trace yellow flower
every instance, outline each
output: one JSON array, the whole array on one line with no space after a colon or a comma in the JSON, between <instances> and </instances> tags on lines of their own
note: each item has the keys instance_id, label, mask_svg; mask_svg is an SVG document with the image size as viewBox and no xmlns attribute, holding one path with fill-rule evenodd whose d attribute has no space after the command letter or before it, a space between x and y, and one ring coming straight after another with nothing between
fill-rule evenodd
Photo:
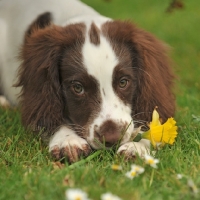
<instances>
[{"instance_id":1,"label":"yellow flower","mask_svg":"<svg viewBox=\"0 0 200 200\"><path fill-rule=\"evenodd\" d=\"M161 145L168 144L173 144L178 133L177 132L177 126L175 126L176 122L173 118L168 118L168 120L163 124L162 125L159 119L159 115L155 108L152 115L152 121L149 125L150 129L146 132L142 134L142 138L149 139L154 147L154 149L157 145L157 144L161 143Z\"/></svg>"},{"instance_id":2,"label":"yellow flower","mask_svg":"<svg viewBox=\"0 0 200 200\"><path fill-rule=\"evenodd\" d=\"M111 169L117 171L118 170L122 170L122 166L121 165L113 164L112 166L111 164Z\"/></svg>"}]
</instances>

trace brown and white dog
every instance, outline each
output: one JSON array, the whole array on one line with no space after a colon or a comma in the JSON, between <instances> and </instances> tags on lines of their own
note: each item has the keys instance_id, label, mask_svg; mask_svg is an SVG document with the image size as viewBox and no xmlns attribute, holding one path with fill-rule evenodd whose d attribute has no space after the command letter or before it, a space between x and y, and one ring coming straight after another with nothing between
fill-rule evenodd
<instances>
[{"instance_id":1,"label":"brown and white dog","mask_svg":"<svg viewBox=\"0 0 200 200\"><path fill-rule=\"evenodd\" d=\"M49 138L49 150L55 159L60 159L64 157L71 163L83 156L89 155L92 149L109 148L117 144L119 145L118 153L133 156L138 153L141 157L148 151L149 143L144 140L137 142L130 142L131 135L138 126L150 121L153 109L158 105L158 111L163 121L169 117L173 116L175 108L174 97L171 91L174 76L170 68L165 45L151 34L140 29L130 22L116 21L102 16L91 8L77 0L0 0L0 88L2 93L11 104L18 104L17 94L22 91L19 99L23 124L34 131L43 131L44 138ZM17 71L19 71L16 87L11 86L16 83ZM21 62L17 58L21 46L20 56Z\"/></svg>"}]
</instances>

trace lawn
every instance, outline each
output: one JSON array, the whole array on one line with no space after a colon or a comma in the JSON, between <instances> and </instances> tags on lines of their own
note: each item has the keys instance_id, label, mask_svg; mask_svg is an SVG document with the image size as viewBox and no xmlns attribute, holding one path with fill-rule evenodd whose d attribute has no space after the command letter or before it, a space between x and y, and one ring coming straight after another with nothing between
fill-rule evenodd
<instances>
[{"instance_id":1,"label":"lawn","mask_svg":"<svg viewBox=\"0 0 200 200\"><path fill-rule=\"evenodd\" d=\"M113 0L109 1L99 0L82 0L103 14L115 19L129 19L133 21L141 27L151 32L171 46L171 50L170 55L174 62L174 70L178 76L174 91L176 95L177 105L177 109L175 118L179 127L177 139L173 146L166 146L161 150L156 152L155 156L160 161L157 169L145 165L143 160L139 159L135 159L135 164L139 165L145 168L145 172L132 180L128 179L125 174L130 168L132 162L124 162L123 157L117 157L113 151L103 151L93 159L76 167L71 167L66 163L62 166L57 163L53 163L48 153L48 150L39 137L26 132L20 124L20 114L18 109L0 109L0 200L8 200L12 199L19 200L25 199L26 200L60 200L65 199L65 191L69 188L79 188L87 193L92 200L100 200L101 194L108 192L115 194L124 200L181 200L200 199L200 82L199 78L200 70L200 24L200 9L198 1L183 0L184 4L183 9L178 9L170 13L165 13L170 1L150 0L128 0L124 1L120 0ZM196 187L199 188L199 193L195 193L188 185L188 180L192 180ZM122 165L122 171L115 171L110 168L113 163ZM182 179L177 179L177 174L184 175Z\"/></svg>"}]
</instances>

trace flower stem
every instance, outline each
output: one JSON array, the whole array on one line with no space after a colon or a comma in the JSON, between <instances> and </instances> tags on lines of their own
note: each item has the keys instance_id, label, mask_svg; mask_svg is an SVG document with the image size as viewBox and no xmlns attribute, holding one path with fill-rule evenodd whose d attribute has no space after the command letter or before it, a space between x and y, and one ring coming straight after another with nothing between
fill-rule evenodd
<instances>
[{"instance_id":1,"label":"flower stem","mask_svg":"<svg viewBox=\"0 0 200 200\"><path fill-rule=\"evenodd\" d=\"M142 138L142 134L138 133L133 140L135 142L139 142Z\"/></svg>"},{"instance_id":2,"label":"flower stem","mask_svg":"<svg viewBox=\"0 0 200 200\"><path fill-rule=\"evenodd\" d=\"M152 183L153 183L154 173L155 170L153 168L152 171L150 179L149 187L151 187Z\"/></svg>"}]
</instances>

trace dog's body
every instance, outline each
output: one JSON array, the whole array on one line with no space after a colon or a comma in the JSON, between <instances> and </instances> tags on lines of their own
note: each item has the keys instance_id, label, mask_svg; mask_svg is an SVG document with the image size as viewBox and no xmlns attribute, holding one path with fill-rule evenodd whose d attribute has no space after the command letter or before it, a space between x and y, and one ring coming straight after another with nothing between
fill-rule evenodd
<instances>
[{"instance_id":1,"label":"dog's body","mask_svg":"<svg viewBox=\"0 0 200 200\"><path fill-rule=\"evenodd\" d=\"M98 149L119 144L119 153L123 152L127 155L134 155L138 152L141 156L148 151L148 143L143 140L137 143L130 142L131 135L140 122L150 122L152 110L158 105L160 115L164 121L169 117L173 116L175 107L174 100L171 90L173 77L169 64L164 45L153 36L128 22L115 21L103 16L77 0L14 0L1 0L0 5L0 39L1 43L0 50L0 90L12 104L17 104L17 95L21 89L20 101L21 105L22 119L25 126L37 131L43 130L47 138L51 137L49 144L50 153L57 159L64 157L68 158L69 162L74 162L83 155L87 155L91 152L91 148ZM20 57L22 61L19 72L19 78L16 87L11 87L16 79L16 75L20 62L17 58L20 46L22 46Z\"/></svg>"}]
</instances>

